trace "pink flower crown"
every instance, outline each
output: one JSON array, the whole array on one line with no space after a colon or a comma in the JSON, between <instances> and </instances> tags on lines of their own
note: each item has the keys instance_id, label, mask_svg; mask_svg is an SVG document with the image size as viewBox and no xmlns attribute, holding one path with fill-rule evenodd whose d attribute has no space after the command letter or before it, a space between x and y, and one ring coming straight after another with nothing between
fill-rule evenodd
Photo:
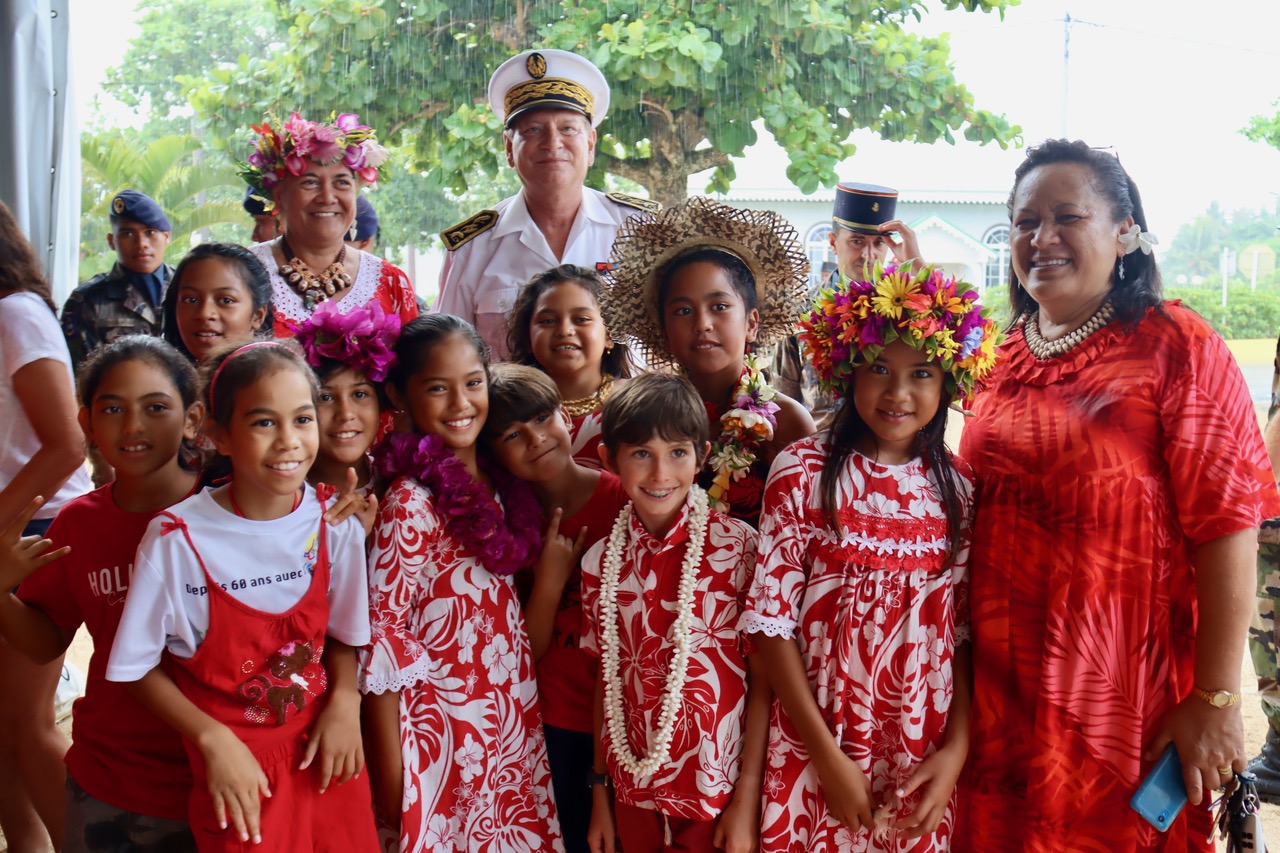
<instances>
[{"instance_id":1,"label":"pink flower crown","mask_svg":"<svg viewBox=\"0 0 1280 853\"><path fill-rule=\"evenodd\" d=\"M309 160L325 166L342 161L366 184L376 185L377 180L389 178L389 170L385 167L390 152L376 141L376 131L359 123L358 115L346 113L337 115L331 114L328 122L314 122L303 119L294 111L288 121L282 123L270 114L262 125L251 126L256 135L253 152L246 161L238 164L238 175L252 187L269 195L273 186L288 174L296 176L304 174ZM268 211L275 205L270 198L262 198Z\"/></svg>"},{"instance_id":2,"label":"pink flower crown","mask_svg":"<svg viewBox=\"0 0 1280 853\"><path fill-rule=\"evenodd\" d=\"M815 299L811 313L799 322L799 338L805 343L810 361L824 388L842 397L857 367L874 361L887 344L899 339L939 362L948 388L963 406L968 404L979 381L988 375L996 360L996 347L1004 337L978 301L978 293L969 285L928 266L912 276L909 266L875 265L869 281L852 281L823 289Z\"/></svg>"},{"instance_id":3,"label":"pink flower crown","mask_svg":"<svg viewBox=\"0 0 1280 853\"><path fill-rule=\"evenodd\" d=\"M323 358L335 360L375 382L385 381L389 368L397 361L393 349L401 329L401 318L396 314L386 314L379 304L370 302L345 314L341 313L333 301L326 301L318 306L309 318L300 324L286 321L304 352L308 363L314 367L321 366Z\"/></svg>"}]
</instances>

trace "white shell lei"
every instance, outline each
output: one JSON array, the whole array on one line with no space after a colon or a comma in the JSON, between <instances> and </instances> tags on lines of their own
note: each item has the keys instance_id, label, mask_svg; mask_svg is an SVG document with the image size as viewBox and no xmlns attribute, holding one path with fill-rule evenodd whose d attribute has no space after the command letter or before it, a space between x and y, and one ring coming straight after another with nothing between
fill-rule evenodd
<instances>
[{"instance_id":1,"label":"white shell lei","mask_svg":"<svg viewBox=\"0 0 1280 853\"><path fill-rule=\"evenodd\" d=\"M709 508L706 493L695 484L692 489L694 499L688 522L688 541L682 566L677 601L677 615L671 629L674 652L666 678L665 687L657 722L657 730L643 759L631 754L626 735L619 674L619 652L617 591L623 551L627 538L632 505L629 501L616 520L606 547L602 567L600 602L602 670L605 725L610 736L612 754L621 768L638 779L651 775L670 760L670 747L687 672L697 571L702 559L708 524Z\"/></svg>"}]
</instances>

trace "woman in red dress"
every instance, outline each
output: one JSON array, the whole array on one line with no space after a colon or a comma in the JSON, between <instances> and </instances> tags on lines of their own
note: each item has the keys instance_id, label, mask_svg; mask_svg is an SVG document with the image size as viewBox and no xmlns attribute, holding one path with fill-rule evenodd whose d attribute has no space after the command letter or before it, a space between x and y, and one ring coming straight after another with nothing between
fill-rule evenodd
<instances>
[{"instance_id":1,"label":"woman in red dress","mask_svg":"<svg viewBox=\"0 0 1280 853\"><path fill-rule=\"evenodd\" d=\"M1011 305L1018 320L962 438L961 453L974 469L978 499L971 554L971 609L975 679L971 748L955 849L983 851L1210 850L1207 803L1245 762L1238 689L1254 583L1255 527L1280 507L1247 388L1222 339L1195 313L1164 300L1138 190L1115 157L1077 142L1052 140L1032 149L1016 173L1011 201ZM1190 805L1165 833L1158 832L1129 808L1129 797L1171 740L1180 753Z\"/></svg>"},{"instance_id":2,"label":"woman in red dress","mask_svg":"<svg viewBox=\"0 0 1280 853\"><path fill-rule=\"evenodd\" d=\"M267 204L267 209L277 208L285 232L278 237L250 248L271 275L274 331L275 338L289 338L321 302L332 300L343 315L371 301L377 302L386 314L398 315L404 324L419 315L415 292L405 273L389 262L347 244L345 238L352 236L358 200L363 186L375 186L380 176L385 177L387 150L378 143L374 129L360 124L356 114L342 114L325 121L308 121L294 112L286 122L270 118L254 128L257 137L253 152L240 174Z\"/></svg>"}]
</instances>

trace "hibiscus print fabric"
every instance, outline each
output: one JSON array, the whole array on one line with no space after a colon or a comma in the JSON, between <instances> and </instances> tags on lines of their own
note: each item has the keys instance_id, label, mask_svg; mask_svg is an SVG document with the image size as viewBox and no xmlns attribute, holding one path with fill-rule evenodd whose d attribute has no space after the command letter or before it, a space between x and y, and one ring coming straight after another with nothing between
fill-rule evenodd
<instances>
[{"instance_id":1,"label":"hibiscus print fabric","mask_svg":"<svg viewBox=\"0 0 1280 853\"><path fill-rule=\"evenodd\" d=\"M883 803L942 742L953 692L952 663L956 643L967 639L967 541L960 543L954 563L948 563L950 545L945 514L936 487L919 459L902 465L881 465L859 454L851 455L837 483L837 504L843 535L838 537L827 525L820 504L820 475L828 460L825 434L796 441L776 457L765 491L760 536L760 558L741 622L742 631L794 639L799 644L815 697L833 737L871 780L874 804ZM818 778L802 740L778 702L774 702L765 775L761 844L763 853L802 851L946 851L953 823L950 810L935 833L909 843L892 837L874 838L867 829L852 834L829 815ZM957 459L967 517L971 493L966 466Z\"/></svg>"},{"instance_id":2,"label":"hibiscus print fabric","mask_svg":"<svg viewBox=\"0 0 1280 853\"><path fill-rule=\"evenodd\" d=\"M1200 317L1173 302L1149 311L1134 327L1115 321L1063 356L1041 363L1030 354L1020 330L1013 332L963 434L962 451L973 466L980 498L975 522L972 574L975 686L970 763L962 784L965 807L957 849L982 851L1105 850L1109 851L1210 850L1208 811L1187 807L1166 833L1158 833L1127 806L1149 766L1140 756L1163 716L1192 690L1197 581L1190 556L1195 546L1252 527L1280 511L1275 486L1245 381L1223 341Z\"/></svg>"},{"instance_id":3,"label":"hibiscus print fabric","mask_svg":"<svg viewBox=\"0 0 1280 853\"><path fill-rule=\"evenodd\" d=\"M494 576L461 549L447 533L428 492L415 479L396 479L380 508L370 558L371 645L361 652L361 688L368 693L400 691L402 757L405 781L400 839L383 838L386 848L409 853L505 853L512 850L563 851L537 701L532 658L520 608L511 578Z\"/></svg>"},{"instance_id":4,"label":"hibiscus print fabric","mask_svg":"<svg viewBox=\"0 0 1280 853\"><path fill-rule=\"evenodd\" d=\"M736 628L741 604L756 558L756 532L744 523L711 510L694 592L688 666L670 749L670 761L651 776L636 778L616 765L607 728L602 737L617 800L639 808L654 809L668 816L698 820L713 820L728 805L739 772L745 719L746 665L743 644ZM622 679L623 718L632 755L645 756L655 731L674 648L670 634L677 615L678 590L688 541L688 499L677 523L663 540L649 534L632 511L618 582L619 669ZM582 559L583 633L579 648L600 655L600 571L607 538L594 545Z\"/></svg>"}]
</instances>

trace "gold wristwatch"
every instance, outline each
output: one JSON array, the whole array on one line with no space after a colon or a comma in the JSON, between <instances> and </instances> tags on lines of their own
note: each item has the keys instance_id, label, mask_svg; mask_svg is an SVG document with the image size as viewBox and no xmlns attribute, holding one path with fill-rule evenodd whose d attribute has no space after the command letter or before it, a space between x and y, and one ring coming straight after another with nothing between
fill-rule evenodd
<instances>
[{"instance_id":1,"label":"gold wristwatch","mask_svg":"<svg viewBox=\"0 0 1280 853\"><path fill-rule=\"evenodd\" d=\"M1216 708L1227 708L1237 704L1241 701L1241 694L1237 692L1231 692L1226 690L1208 691L1193 685L1192 694Z\"/></svg>"}]
</instances>

